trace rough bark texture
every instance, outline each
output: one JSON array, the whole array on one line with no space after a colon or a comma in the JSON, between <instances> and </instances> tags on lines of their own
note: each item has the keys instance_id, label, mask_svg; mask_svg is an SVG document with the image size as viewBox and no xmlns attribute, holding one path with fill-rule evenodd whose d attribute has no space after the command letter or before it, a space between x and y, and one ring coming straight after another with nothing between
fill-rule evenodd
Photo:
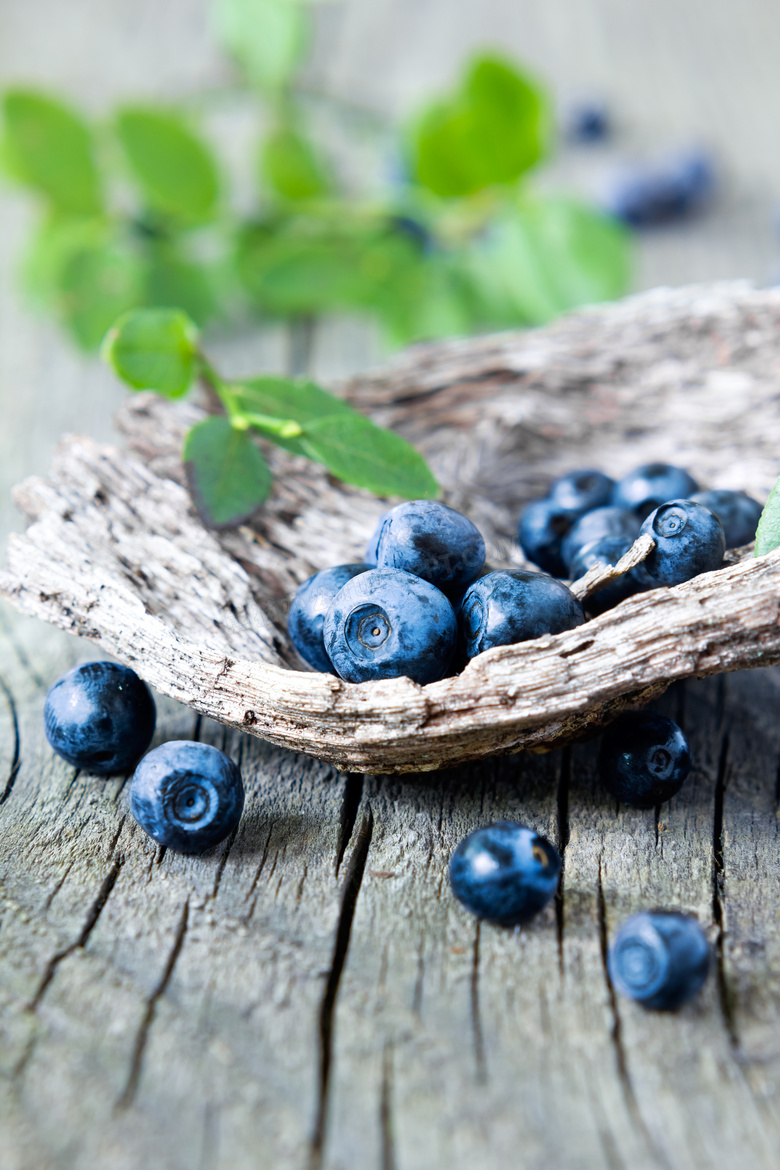
<instances>
[{"instance_id":1,"label":"rough bark texture","mask_svg":"<svg viewBox=\"0 0 780 1170\"><path fill-rule=\"evenodd\" d=\"M178 462L182 433L199 411L143 396L124 408L120 422L134 455L75 438L63 441L49 481L27 480L16 496L30 523L24 536L12 537L1 591L22 610L88 637L133 666L157 689L226 724L349 769L379 772L429 770L520 748L544 748L576 738L633 702L659 694L673 680L780 662L780 553L740 561L681 586L642 594L574 631L484 653L456 677L422 688L405 679L354 686L333 677L296 669L284 630L285 609L297 583L322 566L359 558L383 503L329 481L325 470L276 450L271 453L277 489L255 524L222 537L206 531L193 514ZM469 514L486 533L492 563L521 562L511 540L519 509L563 470L592 465L620 474L635 464L661 456L688 467L708 487L736 486L765 496L775 474L780 443L780 293L726 285L658 292L573 316L547 329L417 349L389 371L353 381L345 393L374 417L404 432L427 453L451 503Z\"/></svg>"}]
</instances>

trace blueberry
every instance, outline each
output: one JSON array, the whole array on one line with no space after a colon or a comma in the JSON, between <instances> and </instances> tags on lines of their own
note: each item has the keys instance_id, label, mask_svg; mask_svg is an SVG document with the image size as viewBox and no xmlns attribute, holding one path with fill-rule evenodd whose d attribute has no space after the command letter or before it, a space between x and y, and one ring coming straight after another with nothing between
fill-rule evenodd
<instances>
[{"instance_id":1,"label":"blueberry","mask_svg":"<svg viewBox=\"0 0 780 1170\"><path fill-rule=\"evenodd\" d=\"M671 500L690 496L698 490L698 484L685 470L666 463L657 462L642 465L631 472L619 481L613 493L612 503L616 506L634 510L641 519L645 518L649 513L662 504Z\"/></svg>"},{"instance_id":2,"label":"blueberry","mask_svg":"<svg viewBox=\"0 0 780 1170\"><path fill-rule=\"evenodd\" d=\"M602 141L608 137L611 131L610 120L607 108L604 103L592 100L577 102L569 109L565 122L565 133L569 141L580 144L588 144Z\"/></svg>"},{"instance_id":3,"label":"blueberry","mask_svg":"<svg viewBox=\"0 0 780 1170\"><path fill-rule=\"evenodd\" d=\"M80 769L100 775L121 771L132 765L148 747L154 732L156 715L154 702L147 686L132 669L112 662L94 661L73 668L60 678L48 692L44 707L45 733L52 748L69 763Z\"/></svg>"},{"instance_id":4,"label":"blueberry","mask_svg":"<svg viewBox=\"0 0 780 1170\"><path fill-rule=\"evenodd\" d=\"M756 530L762 511L762 505L746 493L740 491L724 490L714 490L694 493L690 498L710 509L716 516L723 526L726 543L726 548L736 548L751 542L755 539Z\"/></svg>"},{"instance_id":5,"label":"blueberry","mask_svg":"<svg viewBox=\"0 0 780 1170\"><path fill-rule=\"evenodd\" d=\"M679 913L657 910L635 914L622 925L615 938L608 956L608 968L613 986L623 995L640 1003L643 1007L655 1010L675 1010L698 993L706 979L710 962L710 949L703 931L695 919Z\"/></svg>"},{"instance_id":6,"label":"blueberry","mask_svg":"<svg viewBox=\"0 0 780 1170\"><path fill-rule=\"evenodd\" d=\"M563 541L576 519L576 514L548 499L534 500L526 506L520 518L518 529L518 541L526 557L540 568L556 577L565 577L567 572L561 551Z\"/></svg>"},{"instance_id":7,"label":"blueberry","mask_svg":"<svg viewBox=\"0 0 780 1170\"><path fill-rule=\"evenodd\" d=\"M590 568L597 564L614 566L632 546L634 540L625 536L611 536L592 541L580 548L570 564L570 573L572 580L576 581L586 574ZM627 598L647 588L646 584L640 579L635 570L631 570L618 579L591 594L584 603L586 610L595 615L601 614Z\"/></svg>"},{"instance_id":8,"label":"blueberry","mask_svg":"<svg viewBox=\"0 0 780 1170\"><path fill-rule=\"evenodd\" d=\"M615 486L615 481L604 473L590 469L584 469L571 472L555 481L550 491L548 498L557 506L579 516L594 509L608 505L611 501L612 492Z\"/></svg>"},{"instance_id":9,"label":"blueberry","mask_svg":"<svg viewBox=\"0 0 780 1170\"><path fill-rule=\"evenodd\" d=\"M335 595L348 581L372 568L372 564L345 564L320 571L305 581L296 592L287 619L288 634L296 650L310 666L321 672L332 673L333 667L325 651L323 640L323 627L325 615Z\"/></svg>"},{"instance_id":10,"label":"blueberry","mask_svg":"<svg viewBox=\"0 0 780 1170\"><path fill-rule=\"evenodd\" d=\"M526 826L509 821L499 821L471 832L457 847L450 858L449 874L452 891L457 899L475 916L510 927L526 922L542 909L556 892L562 863L559 853L549 841Z\"/></svg>"},{"instance_id":11,"label":"blueberry","mask_svg":"<svg viewBox=\"0 0 780 1170\"><path fill-rule=\"evenodd\" d=\"M483 567L485 559L485 545L479 530L465 516L443 504L435 501L417 500L398 504L385 515L377 541L377 567L403 570L424 579L443 591L458 590L475 579Z\"/></svg>"},{"instance_id":12,"label":"blueberry","mask_svg":"<svg viewBox=\"0 0 780 1170\"><path fill-rule=\"evenodd\" d=\"M658 163L628 169L614 179L606 200L607 210L631 227L642 228L655 226L682 219L702 209L711 197L715 184L714 170L710 158L702 152L686 152L671 157Z\"/></svg>"},{"instance_id":13,"label":"blueberry","mask_svg":"<svg viewBox=\"0 0 780 1170\"><path fill-rule=\"evenodd\" d=\"M406 676L421 685L444 678L453 660L457 643L457 622L450 602L435 586L411 573L392 568L377 568L355 577L336 594L326 616L324 626L324 645L337 673L347 681L357 682Z\"/></svg>"},{"instance_id":14,"label":"blueberry","mask_svg":"<svg viewBox=\"0 0 780 1170\"><path fill-rule=\"evenodd\" d=\"M580 625L586 620L581 604L563 583L542 573L523 570L499 570L487 574L470 587L461 604L459 615L462 643L467 657L471 658L492 647L513 644L538 637L546 633L556 634Z\"/></svg>"},{"instance_id":15,"label":"blueberry","mask_svg":"<svg viewBox=\"0 0 780 1170\"><path fill-rule=\"evenodd\" d=\"M200 853L227 837L238 824L244 804L244 789L239 769L229 757L212 745L191 741L169 741L149 752L139 763L131 780L130 805L132 814L141 827L160 844L182 853Z\"/></svg>"},{"instance_id":16,"label":"blueberry","mask_svg":"<svg viewBox=\"0 0 780 1170\"><path fill-rule=\"evenodd\" d=\"M561 548L561 554L568 573L571 574L571 566L581 549L592 542L607 537L624 537L634 541L639 532L640 524L639 518L630 510L622 507L606 506L588 512L576 521L564 539Z\"/></svg>"},{"instance_id":17,"label":"blueberry","mask_svg":"<svg viewBox=\"0 0 780 1170\"><path fill-rule=\"evenodd\" d=\"M671 799L680 789L690 772L691 758L686 738L679 726L661 713L642 712L625 715L608 727L602 738L598 766L601 779L606 789L620 802L642 809L653 808Z\"/></svg>"},{"instance_id":18,"label":"blueberry","mask_svg":"<svg viewBox=\"0 0 780 1170\"><path fill-rule=\"evenodd\" d=\"M689 499L676 499L657 508L642 522L640 534L651 534L657 545L638 568L638 574L650 587L671 586L687 581L700 574L716 570L721 567L725 550L725 535L719 520L708 508Z\"/></svg>"},{"instance_id":19,"label":"blueberry","mask_svg":"<svg viewBox=\"0 0 780 1170\"><path fill-rule=\"evenodd\" d=\"M385 520L389 513L385 511L380 517L366 547L364 558L365 562L372 567L376 567L379 537L382 531Z\"/></svg>"}]
</instances>

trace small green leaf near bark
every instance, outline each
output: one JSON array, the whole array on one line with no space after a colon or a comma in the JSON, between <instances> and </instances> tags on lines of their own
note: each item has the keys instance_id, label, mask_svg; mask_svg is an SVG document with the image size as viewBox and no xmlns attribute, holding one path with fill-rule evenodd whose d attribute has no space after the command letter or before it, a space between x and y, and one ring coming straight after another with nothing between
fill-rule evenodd
<instances>
[{"instance_id":1,"label":"small green leaf near bark","mask_svg":"<svg viewBox=\"0 0 780 1170\"><path fill-rule=\"evenodd\" d=\"M106 337L103 353L105 359L125 383L135 390L152 390L168 398L179 398L187 392L197 369L198 353L198 330L188 316L179 310L163 309L141 309L127 313L117 321Z\"/></svg>"},{"instance_id":2,"label":"small green leaf near bark","mask_svg":"<svg viewBox=\"0 0 780 1170\"><path fill-rule=\"evenodd\" d=\"M222 416L212 416L193 426L186 436L183 451L183 459L189 490L198 513L206 526L217 529L229 528L248 520L265 501L270 493L272 482L270 470L248 431L233 427L228 419Z\"/></svg>"},{"instance_id":3,"label":"small green leaf near bark","mask_svg":"<svg viewBox=\"0 0 780 1170\"><path fill-rule=\"evenodd\" d=\"M758 523L755 542L755 556L760 556L772 551L780 546L780 478L773 487Z\"/></svg>"},{"instance_id":4,"label":"small green leaf near bark","mask_svg":"<svg viewBox=\"0 0 780 1170\"><path fill-rule=\"evenodd\" d=\"M382 429L360 414L340 414L323 417L306 424L300 442L304 450L311 458L324 464L335 477L346 483L366 489L380 496L399 496L410 499L438 497L440 489L424 459L406 440L393 432Z\"/></svg>"}]
</instances>

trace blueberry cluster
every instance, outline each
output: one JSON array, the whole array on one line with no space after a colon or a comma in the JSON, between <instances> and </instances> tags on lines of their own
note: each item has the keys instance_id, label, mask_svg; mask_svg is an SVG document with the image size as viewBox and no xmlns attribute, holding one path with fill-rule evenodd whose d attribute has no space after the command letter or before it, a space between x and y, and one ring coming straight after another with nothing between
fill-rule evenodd
<instances>
[{"instance_id":1,"label":"blueberry cluster","mask_svg":"<svg viewBox=\"0 0 780 1170\"><path fill-rule=\"evenodd\" d=\"M657 587L675 585L720 567L725 549L737 547L753 539L761 512L761 504L740 491L702 491L689 472L662 461L641 465L617 482L598 470L574 470L554 483L547 497L529 503L521 515L518 528L518 540L527 558L552 576L577 580L596 564L615 564L640 534L651 534L656 546L643 563L588 598L585 606L594 617L633 594Z\"/></svg>"},{"instance_id":2,"label":"blueberry cluster","mask_svg":"<svg viewBox=\"0 0 780 1170\"><path fill-rule=\"evenodd\" d=\"M183 853L200 853L227 837L238 824L244 804L244 790L239 769L224 753L209 745L191 741L169 741L147 752L155 728L155 705L149 689L132 669L112 662L90 662L71 669L50 688L44 705L44 728L53 750L75 767L103 776L127 769L139 760L130 785L130 808L135 819L148 834L164 846Z\"/></svg>"},{"instance_id":3,"label":"blueberry cluster","mask_svg":"<svg viewBox=\"0 0 780 1170\"><path fill-rule=\"evenodd\" d=\"M586 621L581 605L565 585L542 572L520 570L485 572L485 543L477 528L463 515L441 503L421 500L401 503L384 514L369 541L364 562L322 570L300 585L288 614L288 633L301 658L317 670L333 671L351 683L405 676L422 685L442 678L459 665L487 649L569 629Z\"/></svg>"}]
</instances>

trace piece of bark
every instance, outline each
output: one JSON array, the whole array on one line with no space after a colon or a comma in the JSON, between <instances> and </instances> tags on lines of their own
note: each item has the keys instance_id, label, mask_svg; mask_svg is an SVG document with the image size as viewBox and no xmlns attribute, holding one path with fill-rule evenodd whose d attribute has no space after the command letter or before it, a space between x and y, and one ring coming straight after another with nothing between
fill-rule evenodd
<instances>
[{"instance_id":1,"label":"piece of bark","mask_svg":"<svg viewBox=\"0 0 780 1170\"><path fill-rule=\"evenodd\" d=\"M151 685L215 719L348 768L373 772L429 770L499 752L545 748L582 735L627 705L660 693L672 680L780 662L780 554L740 561L681 586L644 593L576 630L485 653L457 676L422 688L405 679L359 685L289 667L297 662L283 631L287 605L296 585L321 566L358 559L385 502L334 483L322 468L273 448L269 454L275 476L274 494L255 524L219 536L202 528L181 482L178 454L183 432L200 414L196 407L140 396L129 401L119 421L134 455L73 438L62 443L48 481L30 480L16 495L31 524L24 535L12 537L0 588L19 608L89 638L138 669ZM663 458L686 465L709 487L735 486L764 495L776 476L780 429L777 377L780 366L780 294L737 284L657 292L567 318L544 330L417 348L386 371L349 384L345 393L376 419L403 431L426 452L452 504L465 510L485 531L491 564L523 564L512 538L519 509L562 471L591 464L618 475L646 459Z\"/></svg>"}]
</instances>

